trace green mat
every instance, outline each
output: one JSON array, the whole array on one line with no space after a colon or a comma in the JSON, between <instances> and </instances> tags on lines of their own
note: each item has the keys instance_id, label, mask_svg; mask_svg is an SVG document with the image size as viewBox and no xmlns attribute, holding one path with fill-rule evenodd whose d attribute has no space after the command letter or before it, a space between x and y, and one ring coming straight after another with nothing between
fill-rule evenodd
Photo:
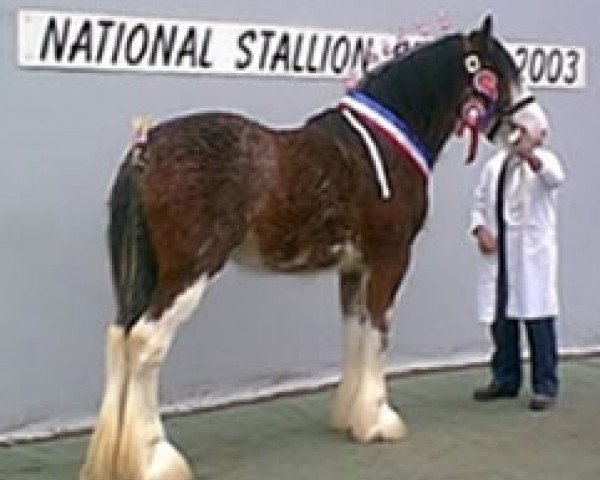
<instances>
[{"instance_id":1,"label":"green mat","mask_svg":"<svg viewBox=\"0 0 600 480\"><path fill-rule=\"evenodd\" d=\"M487 380L487 371L481 368L408 376L395 379L390 383L391 402L398 406L409 428L409 436L405 441L394 444L359 445L350 441L341 433L330 431L325 424L331 391L294 397L169 419L166 424L169 435L190 460L196 479L243 480L363 480L489 480L600 480L600 359L578 359L561 362L562 391L559 404L550 412L534 413L527 410L528 388L516 399L479 405L471 400L472 389ZM0 480L75 480L87 441L87 435L51 441L0 448Z\"/></svg>"}]
</instances>

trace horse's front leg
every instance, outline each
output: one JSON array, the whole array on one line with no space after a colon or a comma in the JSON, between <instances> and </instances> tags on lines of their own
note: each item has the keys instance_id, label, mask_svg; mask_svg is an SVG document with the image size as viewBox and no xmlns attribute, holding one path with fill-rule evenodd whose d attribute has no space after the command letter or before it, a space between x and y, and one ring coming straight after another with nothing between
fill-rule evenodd
<instances>
[{"instance_id":1,"label":"horse's front leg","mask_svg":"<svg viewBox=\"0 0 600 480\"><path fill-rule=\"evenodd\" d=\"M358 267L350 269L343 269L340 273L340 298L343 320L344 337L343 342L343 353L340 383L335 395L330 413L330 423L332 427L341 430L347 430L350 426L350 415L358 390L362 374L360 366L363 344L363 335L366 317L365 293L367 275L364 269Z\"/></svg>"},{"instance_id":2,"label":"horse's front leg","mask_svg":"<svg viewBox=\"0 0 600 480\"><path fill-rule=\"evenodd\" d=\"M391 408L388 402L385 378L385 354L387 347L387 338L391 320L391 307L397 289L404 275L408 262L408 252L399 257L396 253L395 262L390 262L388 255L384 261L372 263L369 268L366 286L366 317L362 331L362 337L358 365L360 378L349 418L349 426L352 437L360 442L369 442L377 440L396 441L406 436L406 428L398 413Z\"/></svg>"}]
</instances>

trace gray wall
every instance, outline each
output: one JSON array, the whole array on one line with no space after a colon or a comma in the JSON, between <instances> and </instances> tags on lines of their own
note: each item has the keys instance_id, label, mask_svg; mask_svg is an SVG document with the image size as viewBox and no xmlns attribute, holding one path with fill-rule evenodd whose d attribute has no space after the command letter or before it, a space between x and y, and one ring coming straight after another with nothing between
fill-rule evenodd
<instances>
[{"instance_id":1,"label":"gray wall","mask_svg":"<svg viewBox=\"0 0 600 480\"><path fill-rule=\"evenodd\" d=\"M554 129L550 141L565 161L569 179L562 192L560 214L562 314L559 333L562 349L595 349L600 343L598 276L600 269L599 228L596 210L600 204L599 173L600 127L597 98L599 4L591 0L549 2L545 0L459 1L346 1L278 2L274 0L223 2L204 2L196 0L148 1L38 0L36 4L4 0L0 9L0 143L2 150L0 185L0 286L2 308L0 318L0 437L35 433L89 422L98 405L102 387L104 331L114 314L104 244L106 186L127 142L130 118L145 112L159 118L192 109L235 108L273 125L297 124L312 111L339 98L343 90L339 82L273 79L39 71L20 70L16 66L16 9L24 6L92 12L336 28L358 31L395 31L398 26L410 26L414 21L435 19L441 9L448 11L458 29L477 25L483 13L494 12L497 32L507 39L584 46L588 54L588 88L578 91L538 91L550 114ZM182 329L164 369L162 396L164 405L209 403L227 396L286 386L291 382L319 381L336 374L340 347L336 279L332 273L314 277L252 276L229 267L210 291L199 312ZM484 358L489 349L484 330L474 319L475 251L465 234L471 191L479 169L462 165L464 144L453 140L441 158L432 186L433 207L425 229L418 241L413 264L398 303L390 359L393 367L455 363Z\"/></svg>"}]
</instances>

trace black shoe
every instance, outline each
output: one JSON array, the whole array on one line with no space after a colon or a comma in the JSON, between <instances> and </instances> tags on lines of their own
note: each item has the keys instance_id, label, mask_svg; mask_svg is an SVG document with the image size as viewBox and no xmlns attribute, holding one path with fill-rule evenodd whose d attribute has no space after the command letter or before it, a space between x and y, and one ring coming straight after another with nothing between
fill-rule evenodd
<instances>
[{"instance_id":1,"label":"black shoe","mask_svg":"<svg viewBox=\"0 0 600 480\"><path fill-rule=\"evenodd\" d=\"M518 394L518 390L505 388L500 386L494 382L493 382L488 385L483 387L478 388L474 391L473 396L474 400L482 402L505 398L515 398Z\"/></svg>"},{"instance_id":2,"label":"black shoe","mask_svg":"<svg viewBox=\"0 0 600 480\"><path fill-rule=\"evenodd\" d=\"M533 411L543 411L547 410L551 408L555 405L556 401L556 396L554 396L543 394L534 394L529 403L529 409Z\"/></svg>"}]
</instances>

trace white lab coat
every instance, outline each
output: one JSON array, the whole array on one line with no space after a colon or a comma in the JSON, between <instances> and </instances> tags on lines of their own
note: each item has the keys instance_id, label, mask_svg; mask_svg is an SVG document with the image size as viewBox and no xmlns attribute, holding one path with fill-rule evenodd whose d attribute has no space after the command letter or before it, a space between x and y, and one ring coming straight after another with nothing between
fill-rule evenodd
<instances>
[{"instance_id":1,"label":"white lab coat","mask_svg":"<svg viewBox=\"0 0 600 480\"><path fill-rule=\"evenodd\" d=\"M533 172L529 165L517 158L510 158L506 173L504 218L506 222L506 252L508 295L506 313L507 318L528 319L559 315L557 284L556 200L557 188L564 180L564 173L558 158L548 150L536 149L535 153L542 162L541 171ZM503 150L492 157L482 169L480 181L475 190L475 203L471 214L470 233L479 225L487 227L493 234L497 235L496 206L496 194L499 172L508 152ZM493 323L496 298L496 281L498 269L498 254L484 255L480 253L478 288L478 319L486 323Z\"/></svg>"}]
</instances>

